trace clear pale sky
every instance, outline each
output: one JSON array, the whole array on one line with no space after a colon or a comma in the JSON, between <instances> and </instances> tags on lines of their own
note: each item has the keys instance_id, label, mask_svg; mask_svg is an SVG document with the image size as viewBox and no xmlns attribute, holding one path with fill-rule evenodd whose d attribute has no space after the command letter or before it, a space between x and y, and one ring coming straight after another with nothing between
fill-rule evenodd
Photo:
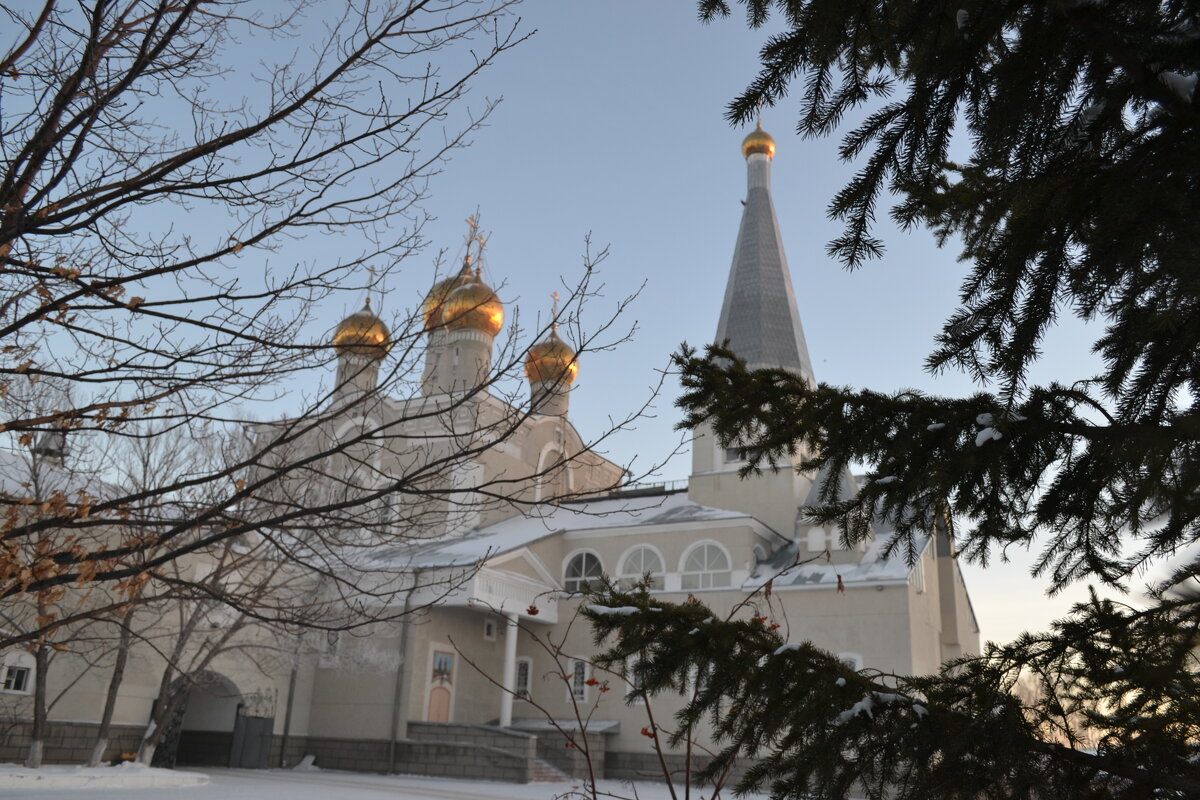
<instances>
[{"instance_id":1,"label":"clear pale sky","mask_svg":"<svg viewBox=\"0 0 1200 800\"><path fill-rule=\"evenodd\" d=\"M507 55L476 84L470 100L478 108L487 97L504 99L469 149L458 151L432 183L426 208L438 218L425 231L435 246L460 254L466 218L478 205L489 238L486 278L502 285L501 300L520 306L525 317L546 312L551 290L578 280L586 234L611 252L601 271L606 295L589 307L598 322L619 299L644 287L624 320L637 326L633 341L612 352L593 354L582 362L570 415L585 437L603 432L609 419L641 404L679 343L707 344L715 332L745 188L745 165L738 148L745 132L723 121L724 105L753 77L763 32L750 32L737 18L706 27L698 23L693 0L575 2L528 0L519 8L533 39ZM943 319L952 311L963 270L953 249L938 250L928 232L902 233L882 224L888 251L883 259L851 274L825 256L825 244L840 231L824 214L828 201L853 170L836 160L836 141L803 141L794 134L796 106L786 100L763 114L763 124L778 140L772 185L799 306L818 381L884 390L912 389L960 395L976 388L960 374L932 378L921 366ZM1015 564L966 569L968 586L986 639L1008 640L1024 629L1038 629L1068 608L1069 598L1045 599L1042 582L1028 577L1029 555L1012 552ZM604 448L611 459L643 468L669 454L681 436L673 431L677 385L672 379L648 419ZM1094 364L1082 326L1074 322L1052 337L1037 377L1071 380L1090 376ZM432 281L433 250L411 260L390 285L385 305L394 311L418 302ZM686 452L662 467L657 480L685 479L691 463ZM358 302L345 297L346 307L329 309L330 326Z\"/></svg>"}]
</instances>

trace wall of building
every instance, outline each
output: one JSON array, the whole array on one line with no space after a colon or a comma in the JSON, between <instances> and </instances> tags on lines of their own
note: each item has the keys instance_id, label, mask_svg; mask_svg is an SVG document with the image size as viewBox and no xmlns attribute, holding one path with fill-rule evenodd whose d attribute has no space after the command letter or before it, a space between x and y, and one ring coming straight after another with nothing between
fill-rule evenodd
<instances>
[{"instance_id":1,"label":"wall of building","mask_svg":"<svg viewBox=\"0 0 1200 800\"><path fill-rule=\"evenodd\" d=\"M734 464L732 470L692 475L689 479L688 496L693 502L712 507L741 511L751 514L777 533L790 539L795 531L797 509L808 493L811 483L808 478L787 468L774 473L768 470L759 475L744 480L739 477Z\"/></svg>"},{"instance_id":2,"label":"wall of building","mask_svg":"<svg viewBox=\"0 0 1200 800\"><path fill-rule=\"evenodd\" d=\"M942 662L942 596L941 575L937 565L935 544L931 542L922 552L919 564L916 569L919 576L911 579L908 587L909 627L912 639L910 646L913 661L906 673L929 674L936 673Z\"/></svg>"},{"instance_id":3,"label":"wall of building","mask_svg":"<svg viewBox=\"0 0 1200 800\"><path fill-rule=\"evenodd\" d=\"M760 609L781 625L780 633L789 641L813 640L834 653L852 653L862 658L865 667L906 674L913 671L912 639L909 624L909 589L908 585L882 587L853 587L842 595L831 589L776 591L773 597L775 612L761 601L739 612L749 617ZM590 687L580 709L594 720L619 722L619 732L607 739L609 752L650 753L652 743L640 732L648 723L645 708L640 705L627 706L623 700L629 685L615 675L596 672L594 678L609 685L609 692L601 692L598 686ZM532 657L532 697L555 718L573 719L576 710L569 697L565 674L569 668L566 658L556 660L542 648L525 649L524 640L517 655ZM560 621L551 634L556 642L561 640L564 654L586 658L595 652L589 627L583 619L573 619L579 600L560 600ZM721 617L747 596L739 588L723 591L694 592ZM681 697L660 696L653 699L653 712L657 720L671 720L685 700ZM515 702L514 716L536 716L531 704ZM670 602L684 602L688 594L665 592L654 595ZM700 742L710 744L706 737Z\"/></svg>"},{"instance_id":4,"label":"wall of building","mask_svg":"<svg viewBox=\"0 0 1200 800\"><path fill-rule=\"evenodd\" d=\"M354 632L340 632L335 644L327 644L316 659L311 680L310 703L307 708L307 724L293 724L293 733L319 737L342 738L386 739L391 731L392 703L395 693L400 641L398 626L380 625Z\"/></svg>"}]
</instances>

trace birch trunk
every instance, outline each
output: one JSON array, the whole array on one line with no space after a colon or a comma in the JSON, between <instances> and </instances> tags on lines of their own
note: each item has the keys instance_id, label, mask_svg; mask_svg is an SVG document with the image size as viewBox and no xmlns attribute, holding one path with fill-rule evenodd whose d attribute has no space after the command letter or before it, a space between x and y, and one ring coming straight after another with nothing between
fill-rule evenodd
<instances>
[{"instance_id":1,"label":"birch trunk","mask_svg":"<svg viewBox=\"0 0 1200 800\"><path fill-rule=\"evenodd\" d=\"M134 609L132 605L121 620L122 627L114 666L107 692L105 704L92 754L88 761L88 766L98 766L101 762L108 745L108 738L116 701L123 678L132 636L131 623Z\"/></svg>"},{"instance_id":2,"label":"birch trunk","mask_svg":"<svg viewBox=\"0 0 1200 800\"><path fill-rule=\"evenodd\" d=\"M44 637L39 637L35 657L33 726L29 753L26 762L26 767L37 768L42 766L46 730L47 702L47 671L49 660L49 648Z\"/></svg>"}]
</instances>

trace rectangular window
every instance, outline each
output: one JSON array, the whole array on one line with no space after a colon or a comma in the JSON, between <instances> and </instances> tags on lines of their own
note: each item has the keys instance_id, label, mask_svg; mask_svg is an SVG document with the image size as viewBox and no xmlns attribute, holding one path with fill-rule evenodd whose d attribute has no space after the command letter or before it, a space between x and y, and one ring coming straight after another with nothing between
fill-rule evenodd
<instances>
[{"instance_id":1,"label":"rectangular window","mask_svg":"<svg viewBox=\"0 0 1200 800\"><path fill-rule=\"evenodd\" d=\"M490 619L484 619L483 638L488 641L495 641L497 637L496 622Z\"/></svg>"},{"instance_id":2,"label":"rectangular window","mask_svg":"<svg viewBox=\"0 0 1200 800\"><path fill-rule=\"evenodd\" d=\"M730 463L744 461L745 459L745 450L740 447L731 447L725 449L724 453L725 461Z\"/></svg>"},{"instance_id":3,"label":"rectangular window","mask_svg":"<svg viewBox=\"0 0 1200 800\"><path fill-rule=\"evenodd\" d=\"M922 551L909 574L909 582L916 590L918 594L922 593L926 590L925 560L925 556L929 549L928 542L926 546Z\"/></svg>"},{"instance_id":4,"label":"rectangular window","mask_svg":"<svg viewBox=\"0 0 1200 800\"><path fill-rule=\"evenodd\" d=\"M569 675L569 685L568 700L579 703L586 703L588 699L588 688L587 684L588 674L588 665L586 661L573 658L569 663L570 670Z\"/></svg>"},{"instance_id":5,"label":"rectangular window","mask_svg":"<svg viewBox=\"0 0 1200 800\"><path fill-rule=\"evenodd\" d=\"M631 692L640 692L643 682L639 670L642 660L642 655L640 653L629 656L625 662L625 679L629 686ZM640 705L644 703L644 699L639 694L633 699L633 704Z\"/></svg>"},{"instance_id":6,"label":"rectangular window","mask_svg":"<svg viewBox=\"0 0 1200 800\"><path fill-rule=\"evenodd\" d=\"M326 631L319 658L319 667L325 669L338 667L339 663L339 640L340 636L338 631Z\"/></svg>"},{"instance_id":7,"label":"rectangular window","mask_svg":"<svg viewBox=\"0 0 1200 800\"><path fill-rule=\"evenodd\" d=\"M925 589L925 571L923 558L920 558L915 564L910 577L910 581L916 589L918 593L923 593Z\"/></svg>"},{"instance_id":8,"label":"rectangular window","mask_svg":"<svg viewBox=\"0 0 1200 800\"><path fill-rule=\"evenodd\" d=\"M31 670L27 667L8 666L5 672L3 688L8 691L21 692L27 692Z\"/></svg>"},{"instance_id":9,"label":"rectangular window","mask_svg":"<svg viewBox=\"0 0 1200 800\"><path fill-rule=\"evenodd\" d=\"M515 693L516 699L523 700L529 700L531 696L530 691L531 665L531 660L527 658L519 658L516 663Z\"/></svg>"},{"instance_id":10,"label":"rectangular window","mask_svg":"<svg viewBox=\"0 0 1200 800\"><path fill-rule=\"evenodd\" d=\"M681 573L681 590L697 590L726 587L730 586L731 578L731 572L724 571L720 572L698 573Z\"/></svg>"}]
</instances>

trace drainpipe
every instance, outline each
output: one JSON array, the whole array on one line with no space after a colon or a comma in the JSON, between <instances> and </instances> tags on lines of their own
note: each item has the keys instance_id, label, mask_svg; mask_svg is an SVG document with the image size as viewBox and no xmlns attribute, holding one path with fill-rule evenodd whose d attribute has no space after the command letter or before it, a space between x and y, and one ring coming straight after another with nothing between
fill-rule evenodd
<instances>
[{"instance_id":1,"label":"drainpipe","mask_svg":"<svg viewBox=\"0 0 1200 800\"><path fill-rule=\"evenodd\" d=\"M411 618L413 594L418 587L421 570L415 570L413 574L413 584L406 593L403 613L401 620L401 630L398 648L398 660L393 697L391 727L388 752L388 774L396 772L397 747L398 739L407 738L407 703L411 672Z\"/></svg>"}]
</instances>

